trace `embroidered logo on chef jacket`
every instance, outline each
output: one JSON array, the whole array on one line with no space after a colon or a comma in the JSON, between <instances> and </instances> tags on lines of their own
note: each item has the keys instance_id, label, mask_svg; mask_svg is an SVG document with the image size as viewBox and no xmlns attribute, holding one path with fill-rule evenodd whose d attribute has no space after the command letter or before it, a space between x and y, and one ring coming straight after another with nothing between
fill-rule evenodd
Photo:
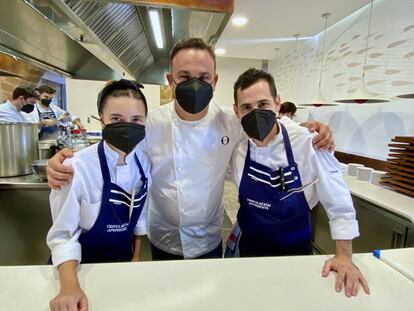
<instances>
[{"instance_id":1,"label":"embroidered logo on chef jacket","mask_svg":"<svg viewBox=\"0 0 414 311\"><path fill-rule=\"evenodd\" d=\"M230 138L229 137L225 135L225 137L224 135L221 139L221 143L224 145L226 145L230 142Z\"/></svg>"}]
</instances>

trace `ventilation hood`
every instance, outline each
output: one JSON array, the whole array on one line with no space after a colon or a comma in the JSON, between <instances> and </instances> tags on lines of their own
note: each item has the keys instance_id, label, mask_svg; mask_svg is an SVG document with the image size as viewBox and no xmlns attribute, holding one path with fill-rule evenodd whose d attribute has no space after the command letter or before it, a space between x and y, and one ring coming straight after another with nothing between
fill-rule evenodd
<instances>
[{"instance_id":1,"label":"ventilation hood","mask_svg":"<svg viewBox=\"0 0 414 311\"><path fill-rule=\"evenodd\" d=\"M214 46L233 12L234 0L215 1L199 0L177 0L173 1L159 0L100 1L82 0L42 0L12 1L0 0L0 49L17 56L24 57L48 67L52 70L75 78L105 80L124 77L145 83L166 84L165 74L168 70L169 52L176 42L186 37L201 37ZM157 40L150 18L150 12L157 12L159 20L162 48Z\"/></svg>"}]
</instances>

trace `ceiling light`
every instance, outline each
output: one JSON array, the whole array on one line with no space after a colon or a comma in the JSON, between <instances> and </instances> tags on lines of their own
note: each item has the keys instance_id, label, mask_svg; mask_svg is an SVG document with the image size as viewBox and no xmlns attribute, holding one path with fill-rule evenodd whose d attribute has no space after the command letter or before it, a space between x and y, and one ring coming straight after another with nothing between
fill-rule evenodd
<instances>
[{"instance_id":1,"label":"ceiling light","mask_svg":"<svg viewBox=\"0 0 414 311\"><path fill-rule=\"evenodd\" d=\"M376 95L369 92L365 84L365 73L367 61L369 39L370 35L373 6L374 0L371 0L370 10L369 14L368 29L366 39L366 45L364 61L363 67L363 71L361 84L350 98L341 99L339 100L335 100L335 102L342 103L355 103L359 104L370 103L382 103L390 101L387 99L380 98Z\"/></svg>"},{"instance_id":2,"label":"ceiling light","mask_svg":"<svg viewBox=\"0 0 414 311\"><path fill-rule=\"evenodd\" d=\"M149 16L151 25L155 39L155 42L158 49L162 49L164 46L163 38L161 28L161 23L159 14L159 10L151 9L147 12L149 12Z\"/></svg>"},{"instance_id":3,"label":"ceiling light","mask_svg":"<svg viewBox=\"0 0 414 311\"><path fill-rule=\"evenodd\" d=\"M226 52L227 51L223 48L219 48L215 49L215 54L218 55L224 55Z\"/></svg>"},{"instance_id":4,"label":"ceiling light","mask_svg":"<svg viewBox=\"0 0 414 311\"><path fill-rule=\"evenodd\" d=\"M232 20L232 24L235 26L242 26L246 25L248 20L247 19L247 18L239 16L240 17L234 17Z\"/></svg>"},{"instance_id":5,"label":"ceiling light","mask_svg":"<svg viewBox=\"0 0 414 311\"><path fill-rule=\"evenodd\" d=\"M319 80L318 87L317 91L315 95L312 99L309 105L311 105L315 107L328 106L332 106L337 104L328 104L326 99L323 96L321 90L322 80L323 68L325 57L326 34L327 32L327 23L328 19L331 15L330 13L326 13L321 16L325 19L324 26L323 44L322 51L322 57L319 76Z\"/></svg>"}]
</instances>

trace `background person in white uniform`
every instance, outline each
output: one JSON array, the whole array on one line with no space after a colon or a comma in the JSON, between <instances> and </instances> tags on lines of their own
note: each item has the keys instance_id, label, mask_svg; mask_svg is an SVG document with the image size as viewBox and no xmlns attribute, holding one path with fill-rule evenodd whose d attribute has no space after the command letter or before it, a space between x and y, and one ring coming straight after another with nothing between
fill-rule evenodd
<instances>
[{"instance_id":1,"label":"background person in white uniform","mask_svg":"<svg viewBox=\"0 0 414 311\"><path fill-rule=\"evenodd\" d=\"M152 162L151 175L153 179L148 218L149 231L148 235L151 242L153 259L212 258L222 257L221 234L223 211L222 199L226 172L234 147L244 134L232 111L216 104L211 100L215 86L218 80L214 49L200 38L190 38L177 43L171 52L170 59L171 72L166 74L175 99L168 104L150 112L147 122L147 138L143 146ZM72 178L72 170L61 164L66 157L71 155L71 151L65 150L60 152L49 161L48 178L50 187L59 187ZM332 138L329 128L322 125L320 134L317 138L318 147L325 145L332 146Z\"/></svg>"},{"instance_id":2,"label":"background person in white uniform","mask_svg":"<svg viewBox=\"0 0 414 311\"><path fill-rule=\"evenodd\" d=\"M50 303L51 310L87 310L87 299L80 287L76 273L76 267L79 262L86 263L132 261L138 261L141 247L141 236L146 234L147 193L150 186L150 163L147 155L135 147L144 138L147 106L143 93L138 88L143 87L127 80L120 80L109 84L101 91L98 101L98 109L103 129L103 141L77 152L73 158L67 160L67 164L71 165L75 172L72 182L60 190L52 190L50 200L53 224L47 235L47 243L51 250L53 265L58 268L61 286L59 294Z\"/></svg>"},{"instance_id":3,"label":"background person in white uniform","mask_svg":"<svg viewBox=\"0 0 414 311\"><path fill-rule=\"evenodd\" d=\"M262 70L250 69L238 77L234 87L234 111L250 138L246 138L239 142L234 151L231 163L233 179L239 188L241 208L237 217L242 231L240 241L240 255L242 256L243 237L254 237L247 242L255 245L246 245L247 255L253 256L292 254L296 251L303 252L303 245L310 242L310 209L320 201L327 213L332 236L336 246L336 253L334 257L326 261L322 271L324 278L332 270L337 272L335 288L339 293L343 286L346 296L356 296L360 283L367 294L369 291L367 282L352 261L352 239L359 236L358 226L351 196L342 176L339 163L330 151L315 151L312 145L313 135L304 128L293 122L284 122L282 126L275 117L280 106L273 77ZM305 222L308 226L309 232L305 232L305 243L299 244L286 244L282 241L284 249L278 248L278 242L270 235L276 233L286 239L290 230L297 240L298 233L302 231ZM283 176L286 189L281 190L281 181L280 170L289 166L289 149L291 145L295 164ZM295 209L302 203L306 210L295 214L296 220L292 221L292 215L282 208ZM288 228L288 232L274 228L279 224L291 225L296 223L299 227ZM297 168L299 174L295 179L302 183L289 188L289 183L295 183L293 176ZM283 125L286 129L288 142L283 140L282 129ZM281 211L276 222L272 222L271 218L276 214L277 210ZM245 165L246 160L253 165L253 170ZM299 217L306 217L305 221L298 221ZM281 197L273 196L277 192L281 193ZM247 153L250 144L250 158ZM242 187L242 181L249 188ZM270 195L263 195L267 190ZM246 224L246 232L242 224Z\"/></svg>"},{"instance_id":4,"label":"background person in white uniform","mask_svg":"<svg viewBox=\"0 0 414 311\"><path fill-rule=\"evenodd\" d=\"M11 101L9 100L2 104L0 104L0 122L33 122L29 116L29 114L34 108L36 103L37 97L34 90L30 88L26 87L18 87L13 90Z\"/></svg>"}]
</instances>

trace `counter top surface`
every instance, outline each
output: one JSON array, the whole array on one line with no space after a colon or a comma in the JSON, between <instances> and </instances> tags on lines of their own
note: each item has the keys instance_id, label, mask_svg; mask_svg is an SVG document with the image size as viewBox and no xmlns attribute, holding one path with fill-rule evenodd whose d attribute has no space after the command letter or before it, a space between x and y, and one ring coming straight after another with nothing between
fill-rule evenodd
<instances>
[{"instance_id":1,"label":"counter top surface","mask_svg":"<svg viewBox=\"0 0 414 311\"><path fill-rule=\"evenodd\" d=\"M78 273L81 286L88 297L90 310L262 310L333 310L337 311L360 310L411 310L414 303L414 283L381 261L368 254L356 254L353 261L363 272L370 285L371 294L367 295L360 290L357 297L349 298L334 291L334 273L330 274L327 279L321 278L321 269L328 256L312 256L201 260L82 265ZM0 267L0 309L6 305L8 310L47 310L49 300L55 296L58 291L59 282L56 271L50 266L18 266L13 267Z\"/></svg>"},{"instance_id":2,"label":"counter top surface","mask_svg":"<svg viewBox=\"0 0 414 311\"><path fill-rule=\"evenodd\" d=\"M4 188L9 189L45 189L49 189L48 185L46 180L43 180L38 177L34 174L30 174L28 175L12 177L1 177L0 180L0 189Z\"/></svg>"},{"instance_id":3,"label":"counter top surface","mask_svg":"<svg viewBox=\"0 0 414 311\"><path fill-rule=\"evenodd\" d=\"M406 195L393 191L384 188L380 186L374 185L366 181L362 181L353 176L345 175L344 178L352 194L365 200L373 204L381 207L386 210L390 211L402 216L407 219L414 223L414 199Z\"/></svg>"},{"instance_id":4,"label":"counter top surface","mask_svg":"<svg viewBox=\"0 0 414 311\"><path fill-rule=\"evenodd\" d=\"M403 274L414 282L414 248L400 248L402 249L381 250L381 258L386 261L386 263L390 265L398 271Z\"/></svg>"}]
</instances>

